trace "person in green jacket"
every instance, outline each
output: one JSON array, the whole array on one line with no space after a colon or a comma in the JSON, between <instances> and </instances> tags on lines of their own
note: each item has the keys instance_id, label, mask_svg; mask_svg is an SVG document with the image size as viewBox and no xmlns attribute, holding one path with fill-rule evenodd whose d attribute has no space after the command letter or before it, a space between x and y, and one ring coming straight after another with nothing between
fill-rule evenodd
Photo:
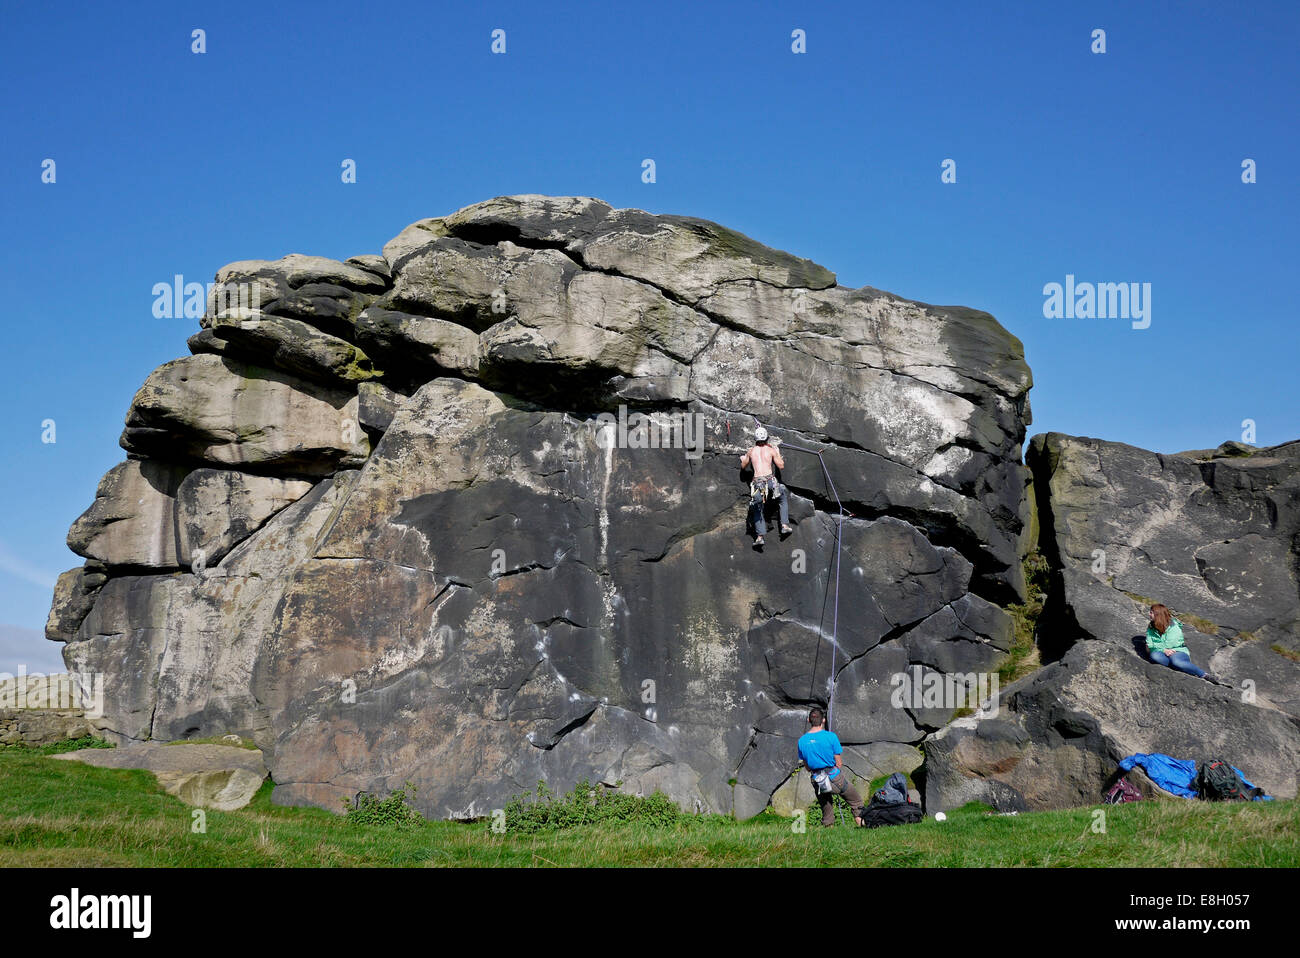
<instances>
[{"instance_id":1,"label":"person in green jacket","mask_svg":"<svg viewBox=\"0 0 1300 958\"><path fill-rule=\"evenodd\" d=\"M1155 664L1169 666L1181 672L1205 679L1216 684L1222 684L1218 679L1196 666L1191 660L1185 642L1181 626L1168 607L1161 603L1150 606L1148 617L1150 622L1146 634L1146 643L1150 660Z\"/></svg>"}]
</instances>

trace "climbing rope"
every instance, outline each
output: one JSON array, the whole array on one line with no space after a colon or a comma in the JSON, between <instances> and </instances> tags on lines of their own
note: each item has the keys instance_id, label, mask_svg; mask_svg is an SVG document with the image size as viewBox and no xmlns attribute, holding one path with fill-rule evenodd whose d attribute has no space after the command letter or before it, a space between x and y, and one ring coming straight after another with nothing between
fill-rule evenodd
<instances>
[{"instance_id":1,"label":"climbing rope","mask_svg":"<svg viewBox=\"0 0 1300 958\"><path fill-rule=\"evenodd\" d=\"M835 592L834 596L832 638L832 664L828 694L827 721L827 730L832 728L838 645L838 601L840 586L841 547L842 525L845 511L821 452L787 442L779 442L779 448L788 448L808 454L817 456L829 489L834 497L839 511L836 521ZM764 425L754 416L755 423L760 426Z\"/></svg>"}]
</instances>

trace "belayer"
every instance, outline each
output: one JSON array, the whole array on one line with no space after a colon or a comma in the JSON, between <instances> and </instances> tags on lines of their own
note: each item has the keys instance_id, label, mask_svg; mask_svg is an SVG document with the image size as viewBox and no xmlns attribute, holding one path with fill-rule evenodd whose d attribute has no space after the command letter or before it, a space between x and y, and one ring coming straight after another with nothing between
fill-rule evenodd
<instances>
[{"instance_id":1,"label":"belayer","mask_svg":"<svg viewBox=\"0 0 1300 958\"><path fill-rule=\"evenodd\" d=\"M836 795L843 796L850 805L855 825L862 826L863 802L861 796L853 785L849 783L842 765L842 745L837 736L826 729L825 713L818 707L809 711L808 722L810 730L798 739L796 745L798 756L811 774L817 800L822 810L822 826L829 827L834 825L833 801Z\"/></svg>"},{"instance_id":2,"label":"belayer","mask_svg":"<svg viewBox=\"0 0 1300 958\"><path fill-rule=\"evenodd\" d=\"M752 467L750 518L753 523L756 535L754 546L762 547L767 529L765 511L768 499L774 498L779 502L780 531L783 536L788 535L793 531L789 524L787 489L776 478L774 467L784 469L785 464L779 450L779 440L769 441L767 430L760 425L754 432L754 445L741 458L741 470Z\"/></svg>"}]
</instances>

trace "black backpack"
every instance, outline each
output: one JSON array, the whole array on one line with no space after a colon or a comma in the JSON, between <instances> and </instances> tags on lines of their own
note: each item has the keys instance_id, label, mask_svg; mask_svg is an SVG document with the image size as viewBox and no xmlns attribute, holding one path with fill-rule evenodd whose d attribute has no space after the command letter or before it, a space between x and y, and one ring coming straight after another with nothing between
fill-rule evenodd
<instances>
[{"instance_id":1,"label":"black backpack","mask_svg":"<svg viewBox=\"0 0 1300 958\"><path fill-rule=\"evenodd\" d=\"M1196 785L1197 796L1202 799L1216 801L1249 800L1262 793L1261 789L1248 787L1231 765L1221 760L1212 760L1202 764L1197 774Z\"/></svg>"},{"instance_id":2,"label":"black backpack","mask_svg":"<svg viewBox=\"0 0 1300 958\"><path fill-rule=\"evenodd\" d=\"M878 789L873 795L869 804L864 810L862 816L863 827L872 828L891 825L919 823L925 817L920 805L909 802L905 775L901 773L894 773L882 788Z\"/></svg>"},{"instance_id":3,"label":"black backpack","mask_svg":"<svg viewBox=\"0 0 1300 958\"><path fill-rule=\"evenodd\" d=\"M920 805L909 802L884 804L873 800L862 813L863 827L874 828L883 826L918 823L924 819L924 814Z\"/></svg>"}]
</instances>

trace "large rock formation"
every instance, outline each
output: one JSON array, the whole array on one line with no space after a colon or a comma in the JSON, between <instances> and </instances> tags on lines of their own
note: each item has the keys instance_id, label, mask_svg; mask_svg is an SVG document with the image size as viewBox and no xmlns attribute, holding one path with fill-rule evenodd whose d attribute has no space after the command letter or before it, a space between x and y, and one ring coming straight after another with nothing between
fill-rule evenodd
<instances>
[{"instance_id":1,"label":"large rock formation","mask_svg":"<svg viewBox=\"0 0 1300 958\"><path fill-rule=\"evenodd\" d=\"M1005 809L1071 806L1094 800L1120 758L1136 752L1161 752L1192 760L1226 758L1276 797L1295 797L1300 764L1300 441L1260 450L1230 442L1217 449L1165 456L1117 443L1052 434L1035 436L1027 452L1038 502L1042 550L1055 571L1039 630L1039 647L1054 664L1004 691L997 718L964 717L926 743L927 804L940 809L977 799ZM1227 690L1143 660L1146 610L1155 601L1168 605L1182 621L1192 659L1230 686Z\"/></svg>"},{"instance_id":2,"label":"large rock formation","mask_svg":"<svg viewBox=\"0 0 1300 958\"><path fill-rule=\"evenodd\" d=\"M1046 616L1044 642L1049 655L1080 637L1116 642L1129 649L1146 628L1145 608L1160 601L1180 614L1192 652L1205 667L1235 684L1252 680L1261 699L1300 719L1300 590L1298 583L1300 532L1300 442L1255 450L1231 442L1216 450L1164 456L1122 444L1051 434L1034 437L1025 458L1033 468L1041 506L1043 549L1060 577Z\"/></svg>"},{"instance_id":3,"label":"large rock formation","mask_svg":"<svg viewBox=\"0 0 1300 958\"><path fill-rule=\"evenodd\" d=\"M900 708L890 701L894 673L986 673L1002 661L1012 633L1003 605L1024 596L1022 561L1029 513L1021 455L1031 381L1020 343L985 312L913 302L870 288L842 289L828 270L702 220L615 209L593 198L504 197L410 226L375 255L339 262L297 255L224 267L188 357L159 367L135 396L121 442L129 458L109 474L68 542L88 563L60 579L47 631L74 670L107 673L106 731L120 742L240 733L263 749L280 801L339 809L341 797L416 783L416 804L430 816L478 816L541 779L561 789L584 777L639 791L661 788L685 806L753 815L788 778L807 705L825 702L834 679L836 724L864 775L916 767L917 743L951 718L951 708ZM794 535L755 553L745 533L746 486L737 461L758 421L811 453L786 450Z\"/></svg>"}]
</instances>

